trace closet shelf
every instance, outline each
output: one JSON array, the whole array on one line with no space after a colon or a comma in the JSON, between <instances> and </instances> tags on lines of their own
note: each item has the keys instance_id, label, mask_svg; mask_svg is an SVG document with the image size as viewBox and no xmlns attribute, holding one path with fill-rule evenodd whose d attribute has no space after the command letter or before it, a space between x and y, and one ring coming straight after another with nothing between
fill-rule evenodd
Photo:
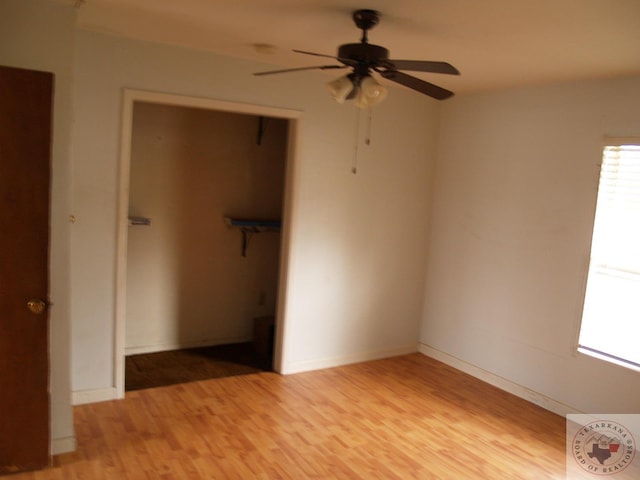
<instances>
[{"instance_id":1,"label":"closet shelf","mask_svg":"<svg viewBox=\"0 0 640 480\"><path fill-rule=\"evenodd\" d=\"M257 230L253 233L258 233L262 231L279 231L281 227L281 222L276 220L258 220L236 219L228 217L225 217L225 223L230 226L243 228Z\"/></svg>"},{"instance_id":2,"label":"closet shelf","mask_svg":"<svg viewBox=\"0 0 640 480\"><path fill-rule=\"evenodd\" d=\"M128 221L128 225L131 226L150 226L151 224L151 219L146 217L136 216L129 216Z\"/></svg>"},{"instance_id":3,"label":"closet shelf","mask_svg":"<svg viewBox=\"0 0 640 480\"><path fill-rule=\"evenodd\" d=\"M239 228L242 234L242 256L246 257L247 248L252 235L257 233L270 232L279 232L281 228L281 221L277 220L263 220L241 219L226 217L223 219L227 225L231 227Z\"/></svg>"}]
</instances>

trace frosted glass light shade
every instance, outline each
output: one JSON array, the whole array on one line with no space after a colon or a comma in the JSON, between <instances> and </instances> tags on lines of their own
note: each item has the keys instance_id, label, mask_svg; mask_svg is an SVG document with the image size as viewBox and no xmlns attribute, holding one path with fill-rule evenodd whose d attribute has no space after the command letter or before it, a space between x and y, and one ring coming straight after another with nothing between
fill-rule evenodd
<instances>
[{"instance_id":1,"label":"frosted glass light shade","mask_svg":"<svg viewBox=\"0 0 640 480\"><path fill-rule=\"evenodd\" d=\"M328 83L327 82L327 87L333 97L338 103L342 104L347 99L354 88L354 84L351 78L347 75L339 78Z\"/></svg>"},{"instance_id":2,"label":"frosted glass light shade","mask_svg":"<svg viewBox=\"0 0 640 480\"><path fill-rule=\"evenodd\" d=\"M388 92L386 88L378 83L370 76L366 76L361 80L358 94L355 100L356 106L360 108L369 108L383 101L386 97Z\"/></svg>"}]
</instances>

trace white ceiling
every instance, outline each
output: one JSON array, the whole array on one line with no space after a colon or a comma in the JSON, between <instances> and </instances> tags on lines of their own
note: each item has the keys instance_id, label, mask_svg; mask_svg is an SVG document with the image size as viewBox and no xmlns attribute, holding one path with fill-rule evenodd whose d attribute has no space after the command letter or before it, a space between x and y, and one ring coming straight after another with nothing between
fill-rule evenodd
<instances>
[{"instance_id":1,"label":"white ceiling","mask_svg":"<svg viewBox=\"0 0 640 480\"><path fill-rule=\"evenodd\" d=\"M112 34L212 51L220 54L272 64L274 68L332 64L332 60L290 52L295 48L334 56L339 44L359 42L361 34L351 19L351 12L362 7L381 12L381 23L369 32L369 42L389 48L391 59L435 60L450 62L462 72L460 77L420 73L414 75L459 93L580 79L613 77L640 74L640 0L369 0L362 2L347 0L69 0L79 5L78 21L81 28Z\"/></svg>"}]
</instances>

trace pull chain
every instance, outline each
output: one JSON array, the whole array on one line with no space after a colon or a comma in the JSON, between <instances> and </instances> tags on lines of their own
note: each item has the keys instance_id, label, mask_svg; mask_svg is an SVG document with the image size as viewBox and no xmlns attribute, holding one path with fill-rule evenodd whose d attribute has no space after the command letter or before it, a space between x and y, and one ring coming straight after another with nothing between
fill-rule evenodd
<instances>
[{"instance_id":1,"label":"pull chain","mask_svg":"<svg viewBox=\"0 0 640 480\"><path fill-rule=\"evenodd\" d=\"M357 163L359 154L360 134L360 118L363 113L363 109L357 109L356 122L355 132L354 139L354 149L352 161L352 165L351 172L356 175L357 172ZM371 142L372 118L372 108L368 108L368 115L365 133L365 137L363 142L366 146L370 146Z\"/></svg>"},{"instance_id":2,"label":"pull chain","mask_svg":"<svg viewBox=\"0 0 640 480\"><path fill-rule=\"evenodd\" d=\"M371 137L372 117L372 113L373 109L369 107L368 112L368 120L367 125L366 136L364 142L368 147L371 143Z\"/></svg>"},{"instance_id":3,"label":"pull chain","mask_svg":"<svg viewBox=\"0 0 640 480\"><path fill-rule=\"evenodd\" d=\"M357 172L357 164L359 149L360 126L359 128L360 120L360 111L358 108L356 115L356 120L354 140L354 149L352 161L352 166L351 171L354 176Z\"/></svg>"}]
</instances>

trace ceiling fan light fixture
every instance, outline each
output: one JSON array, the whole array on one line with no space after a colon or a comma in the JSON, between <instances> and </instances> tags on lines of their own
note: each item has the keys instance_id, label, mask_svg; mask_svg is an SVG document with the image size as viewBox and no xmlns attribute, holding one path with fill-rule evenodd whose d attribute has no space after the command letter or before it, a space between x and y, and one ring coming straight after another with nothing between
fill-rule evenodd
<instances>
[{"instance_id":1,"label":"ceiling fan light fixture","mask_svg":"<svg viewBox=\"0 0 640 480\"><path fill-rule=\"evenodd\" d=\"M327 87L329 91L333 97L338 103L342 104L349 98L355 87L354 83L350 75L345 75L327 83Z\"/></svg>"},{"instance_id":2,"label":"ceiling fan light fixture","mask_svg":"<svg viewBox=\"0 0 640 480\"><path fill-rule=\"evenodd\" d=\"M388 89L376 82L371 76L365 76L360 82L358 95L356 96L355 103L358 108L367 108L372 107L382 102L387 97Z\"/></svg>"},{"instance_id":3,"label":"ceiling fan light fixture","mask_svg":"<svg viewBox=\"0 0 640 480\"><path fill-rule=\"evenodd\" d=\"M387 80L409 88L438 100L443 100L452 96L453 92L403 72L403 70L453 75L460 75L459 70L446 62L438 61L408 60L395 60L389 58L389 50L381 46L368 43L368 31L379 23L380 13L374 10L363 9L353 12L352 18L357 27L363 31L360 42L340 45L336 56L294 49L294 52L320 57L335 59L339 64L292 68L253 73L256 75L264 75L316 69L324 70L331 69L352 68L352 73L328 83L327 86L337 103L343 103L347 100L354 99L357 106L367 108L377 104L384 100L387 94L387 89L381 86L371 78L371 72L376 72Z\"/></svg>"}]
</instances>

